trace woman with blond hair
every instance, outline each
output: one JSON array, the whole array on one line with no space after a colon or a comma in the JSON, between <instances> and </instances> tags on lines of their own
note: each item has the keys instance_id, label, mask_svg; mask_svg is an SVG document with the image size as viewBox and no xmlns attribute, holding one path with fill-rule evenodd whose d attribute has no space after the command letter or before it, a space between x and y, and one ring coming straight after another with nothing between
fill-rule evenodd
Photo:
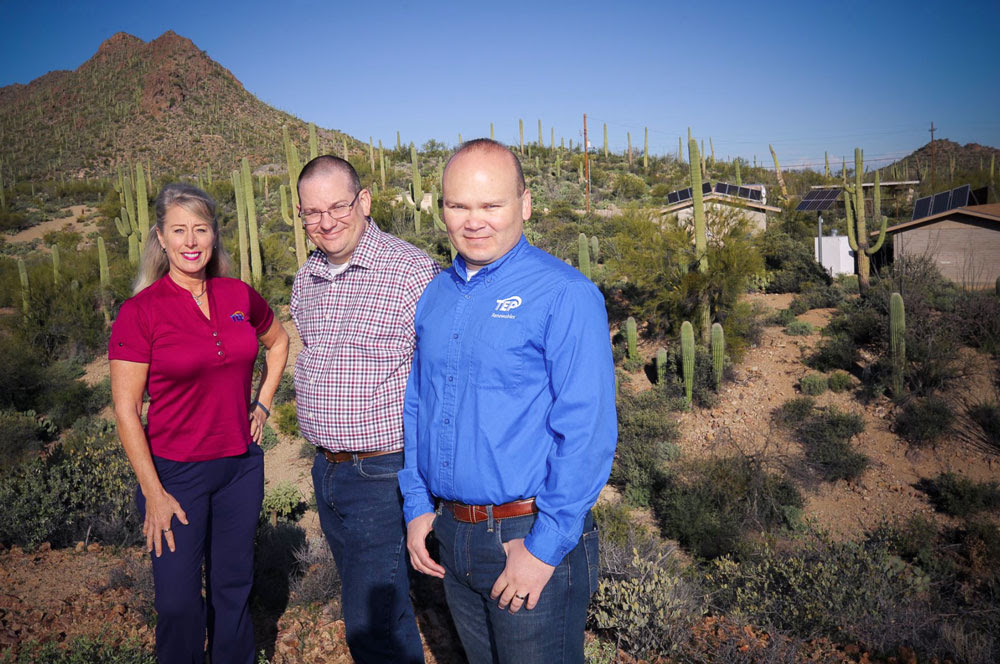
<instances>
[{"instance_id":1,"label":"woman with blond hair","mask_svg":"<svg viewBox=\"0 0 1000 664\"><path fill-rule=\"evenodd\" d=\"M155 233L149 233L132 297L124 302L114 323L109 344L112 390L119 435L138 480L137 503L144 516L143 530L152 560L155 586L156 646L159 662L203 662L206 627L212 664L254 662L255 645L248 605L253 573L253 542L263 495L263 453L258 445L288 354L288 337L265 300L251 286L227 276L231 262L221 243L214 201L202 190L186 184L169 184L157 196ZM266 361L256 396L251 396L251 382L259 341L266 349ZM150 400L145 428L141 421L144 392ZM202 597L202 565L207 593Z\"/></svg>"}]
</instances>

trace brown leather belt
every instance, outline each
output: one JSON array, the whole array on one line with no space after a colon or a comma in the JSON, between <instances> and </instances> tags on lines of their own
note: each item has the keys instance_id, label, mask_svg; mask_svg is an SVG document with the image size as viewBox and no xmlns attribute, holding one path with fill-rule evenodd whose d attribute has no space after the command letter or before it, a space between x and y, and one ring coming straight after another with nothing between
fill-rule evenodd
<instances>
[{"instance_id":1,"label":"brown leather belt","mask_svg":"<svg viewBox=\"0 0 1000 664\"><path fill-rule=\"evenodd\" d=\"M354 457L361 459L374 457L391 454L399 453L403 450L376 451L370 452L334 452L324 449L323 452L328 461L332 463L340 463L352 461Z\"/></svg>"},{"instance_id":2,"label":"brown leather belt","mask_svg":"<svg viewBox=\"0 0 1000 664\"><path fill-rule=\"evenodd\" d=\"M489 519L487 505L469 505L451 501L443 500L442 505L450 510L456 520L466 523L478 523ZM539 512L534 497L492 506L493 519L500 519L524 516Z\"/></svg>"}]
</instances>

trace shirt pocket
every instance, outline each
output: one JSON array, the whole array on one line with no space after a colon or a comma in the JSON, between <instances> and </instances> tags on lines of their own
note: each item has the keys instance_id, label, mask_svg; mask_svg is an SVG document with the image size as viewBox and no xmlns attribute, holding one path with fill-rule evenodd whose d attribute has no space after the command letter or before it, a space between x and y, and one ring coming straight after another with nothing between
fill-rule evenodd
<instances>
[{"instance_id":1,"label":"shirt pocket","mask_svg":"<svg viewBox=\"0 0 1000 664\"><path fill-rule=\"evenodd\" d=\"M492 320L473 331L473 346L469 363L470 371L470 383L477 387L487 389L510 390L519 388L524 381L526 354L526 335L522 327L505 320L501 321Z\"/></svg>"}]
</instances>

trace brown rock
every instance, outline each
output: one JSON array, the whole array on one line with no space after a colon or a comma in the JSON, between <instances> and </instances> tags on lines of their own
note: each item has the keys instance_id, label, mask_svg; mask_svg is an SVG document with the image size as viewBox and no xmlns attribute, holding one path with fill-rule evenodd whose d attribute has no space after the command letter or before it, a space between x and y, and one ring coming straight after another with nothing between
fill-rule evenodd
<instances>
[{"instance_id":1,"label":"brown rock","mask_svg":"<svg viewBox=\"0 0 1000 664\"><path fill-rule=\"evenodd\" d=\"M97 553L102 550L102 546L97 542L92 542L87 547L87 551L91 553Z\"/></svg>"},{"instance_id":2,"label":"brown rock","mask_svg":"<svg viewBox=\"0 0 1000 664\"><path fill-rule=\"evenodd\" d=\"M76 545L74 550L76 553L80 553L84 552L85 548L84 549L85 545L83 541L79 541Z\"/></svg>"}]
</instances>

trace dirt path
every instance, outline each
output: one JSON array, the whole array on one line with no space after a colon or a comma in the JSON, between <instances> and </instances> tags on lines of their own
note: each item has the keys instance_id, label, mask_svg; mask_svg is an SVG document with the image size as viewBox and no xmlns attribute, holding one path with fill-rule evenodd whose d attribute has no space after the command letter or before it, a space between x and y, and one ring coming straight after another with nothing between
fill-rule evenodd
<instances>
[{"instance_id":1,"label":"dirt path","mask_svg":"<svg viewBox=\"0 0 1000 664\"><path fill-rule=\"evenodd\" d=\"M69 214L67 216L46 221L12 235L7 235L7 240L12 243L19 242L30 242L36 239L40 239L49 232L66 230L80 232L84 237L89 232L98 230L97 222L92 218L82 223L77 220L81 217L85 217L97 211L93 208L82 205L75 205L63 210Z\"/></svg>"}]
</instances>

